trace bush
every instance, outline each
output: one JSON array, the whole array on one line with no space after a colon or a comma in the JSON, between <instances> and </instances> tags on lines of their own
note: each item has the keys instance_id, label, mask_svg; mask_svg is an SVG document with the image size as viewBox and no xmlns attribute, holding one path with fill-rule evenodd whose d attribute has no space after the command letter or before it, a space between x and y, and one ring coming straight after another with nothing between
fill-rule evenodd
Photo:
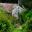
<instances>
[{"instance_id":1,"label":"bush","mask_svg":"<svg viewBox=\"0 0 32 32\"><path fill-rule=\"evenodd\" d=\"M0 8L0 32L13 32L14 28L13 23L12 24L13 20L15 23L16 19L15 21L16 18L12 16L11 17L9 13L9 16L8 13L2 8Z\"/></svg>"},{"instance_id":2,"label":"bush","mask_svg":"<svg viewBox=\"0 0 32 32\"><path fill-rule=\"evenodd\" d=\"M7 13L3 8L0 8L0 32L32 32L32 10L28 10L24 12L19 14L19 19L16 19L15 17L10 15L10 14ZM18 24L16 25L16 24ZM17 26L17 25L19 25Z\"/></svg>"}]
</instances>

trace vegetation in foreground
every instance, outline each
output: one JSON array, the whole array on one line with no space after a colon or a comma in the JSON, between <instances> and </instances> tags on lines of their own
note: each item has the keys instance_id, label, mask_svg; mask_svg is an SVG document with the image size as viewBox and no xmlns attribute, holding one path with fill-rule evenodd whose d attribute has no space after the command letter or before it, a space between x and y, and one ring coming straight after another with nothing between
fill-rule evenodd
<instances>
[{"instance_id":1,"label":"vegetation in foreground","mask_svg":"<svg viewBox=\"0 0 32 32\"><path fill-rule=\"evenodd\" d=\"M0 8L0 32L32 32L32 10L29 10L28 12L28 10L24 12L21 14L19 14L19 19L16 19L16 18L12 16L8 13L2 8Z\"/></svg>"}]
</instances>

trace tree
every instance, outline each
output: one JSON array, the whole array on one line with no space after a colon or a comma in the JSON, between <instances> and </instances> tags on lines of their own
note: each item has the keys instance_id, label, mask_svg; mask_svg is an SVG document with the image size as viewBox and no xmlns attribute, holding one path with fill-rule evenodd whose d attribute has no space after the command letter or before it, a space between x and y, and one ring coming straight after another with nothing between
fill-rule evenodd
<instances>
[{"instance_id":1,"label":"tree","mask_svg":"<svg viewBox=\"0 0 32 32\"><path fill-rule=\"evenodd\" d=\"M25 8L32 9L32 0L19 0L19 5L22 6L22 4Z\"/></svg>"}]
</instances>

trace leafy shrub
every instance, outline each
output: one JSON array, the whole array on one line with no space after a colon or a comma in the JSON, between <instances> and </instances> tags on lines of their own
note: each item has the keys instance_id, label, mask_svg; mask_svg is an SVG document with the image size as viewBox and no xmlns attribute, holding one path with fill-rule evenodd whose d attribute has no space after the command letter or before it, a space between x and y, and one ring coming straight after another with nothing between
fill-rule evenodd
<instances>
[{"instance_id":1,"label":"leafy shrub","mask_svg":"<svg viewBox=\"0 0 32 32\"><path fill-rule=\"evenodd\" d=\"M7 15L9 14L2 8L0 8L0 32L12 32L14 28L14 27L11 22L15 21L13 22L17 21L12 19L16 19L16 18L12 16L8 16L11 14Z\"/></svg>"},{"instance_id":2,"label":"leafy shrub","mask_svg":"<svg viewBox=\"0 0 32 32\"><path fill-rule=\"evenodd\" d=\"M8 13L3 8L0 8L0 32L32 32L32 10L30 10L28 11L28 10L24 12L22 14L21 13L19 14L19 19L17 19L14 16L10 16L10 14L8 15ZM17 25L20 27L17 27ZM20 25L18 23L20 23ZM20 19L22 19L20 20ZM16 24L17 24L17 25ZM16 28L15 28L16 27Z\"/></svg>"},{"instance_id":3,"label":"leafy shrub","mask_svg":"<svg viewBox=\"0 0 32 32\"><path fill-rule=\"evenodd\" d=\"M31 32L32 30L32 10L27 11L29 10L26 11L19 15L19 19L20 21L19 21L21 25L22 29L21 28L21 32ZM20 19L21 19L22 20L20 20Z\"/></svg>"}]
</instances>

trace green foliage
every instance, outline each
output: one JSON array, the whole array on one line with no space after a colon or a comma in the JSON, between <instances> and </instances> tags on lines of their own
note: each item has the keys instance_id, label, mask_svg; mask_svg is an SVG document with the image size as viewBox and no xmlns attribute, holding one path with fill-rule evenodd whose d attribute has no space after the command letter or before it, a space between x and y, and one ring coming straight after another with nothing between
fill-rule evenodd
<instances>
[{"instance_id":1,"label":"green foliage","mask_svg":"<svg viewBox=\"0 0 32 32\"><path fill-rule=\"evenodd\" d=\"M16 18L12 16L9 16L7 12L2 8L0 8L0 32L12 32L14 29L14 27L11 22L15 21L13 22L17 21L15 20Z\"/></svg>"},{"instance_id":2,"label":"green foliage","mask_svg":"<svg viewBox=\"0 0 32 32\"><path fill-rule=\"evenodd\" d=\"M13 16L12 16L6 12L3 8L0 8L0 32L32 32L32 10L29 10L28 12L28 10L22 13L23 14L20 13L19 15L19 19L17 19ZM18 24L19 22L21 24ZM16 26L16 24L17 24L17 25ZM18 25L18 28L17 26Z\"/></svg>"},{"instance_id":3,"label":"green foliage","mask_svg":"<svg viewBox=\"0 0 32 32\"><path fill-rule=\"evenodd\" d=\"M24 20L28 20L29 19L32 17L32 10L28 11L27 11L22 14Z\"/></svg>"},{"instance_id":4,"label":"green foliage","mask_svg":"<svg viewBox=\"0 0 32 32\"><path fill-rule=\"evenodd\" d=\"M31 32L32 30L32 10L28 10L24 12L19 15L19 21L20 19L19 23L20 22L22 27L21 32Z\"/></svg>"}]
</instances>

